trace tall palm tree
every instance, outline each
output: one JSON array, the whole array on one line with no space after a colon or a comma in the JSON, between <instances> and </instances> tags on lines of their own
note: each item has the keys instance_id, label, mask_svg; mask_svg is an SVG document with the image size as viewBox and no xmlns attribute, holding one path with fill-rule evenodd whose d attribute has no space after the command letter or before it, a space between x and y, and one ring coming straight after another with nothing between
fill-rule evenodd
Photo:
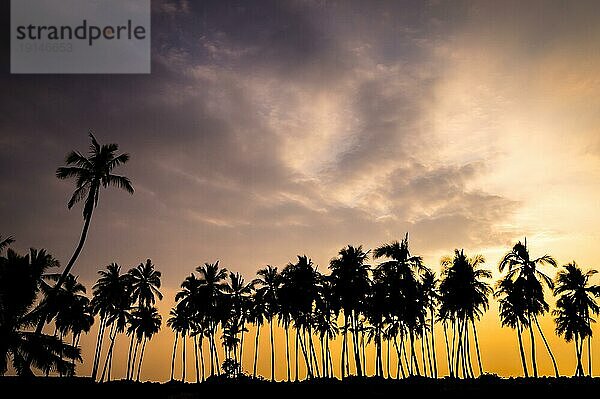
<instances>
[{"instance_id":1,"label":"tall palm tree","mask_svg":"<svg viewBox=\"0 0 600 399\"><path fill-rule=\"evenodd\" d=\"M39 320L39 315L32 315L31 312L39 298L43 277L48 269L59 266L58 262L44 250L31 249L27 255L20 255L9 248L5 256L0 256L0 375L4 375L8 369L9 362L18 375L32 375L30 365L45 372L56 371L62 374L72 374L74 369L73 360L81 361L80 350L72 345L65 344L58 337L30 331L29 327Z\"/></svg>"},{"instance_id":2,"label":"tall palm tree","mask_svg":"<svg viewBox=\"0 0 600 399\"><path fill-rule=\"evenodd\" d=\"M471 324L476 348L480 376L483 371L475 323L489 307L488 296L493 292L490 286L484 279L491 279L491 271L479 268L484 262L484 258L480 255L470 258L461 250L456 249L453 258L446 257L441 260L443 278L440 284L441 303L440 312L442 319L450 319L456 328L454 332L457 338L455 347L453 343L451 359L453 364L449 364L449 370L455 371L456 375L462 370L463 377L473 377L469 343L469 323Z\"/></svg>"},{"instance_id":3,"label":"tall palm tree","mask_svg":"<svg viewBox=\"0 0 600 399\"><path fill-rule=\"evenodd\" d=\"M181 284L181 290L176 294L175 299L177 302L177 311L181 319L180 321L179 332L182 338L182 348L183 352L182 363L182 381L185 381L186 367L186 338L190 333L194 334L199 333L202 341L205 328L203 325L208 319L208 307L206 294L206 290L202 289L203 281L197 278L194 274L190 274ZM211 376L213 365L212 356L211 357ZM210 348L212 354L212 344Z\"/></svg>"},{"instance_id":4,"label":"tall palm tree","mask_svg":"<svg viewBox=\"0 0 600 399\"><path fill-rule=\"evenodd\" d=\"M330 261L329 269L331 270L331 287L337 300L344 312L345 326L351 322L353 331L353 339L354 357L357 375L362 378L363 370L361 363L358 334L357 332L359 315L365 304L366 299L369 293L370 285L370 265L365 263L368 259L369 251L363 251L362 246L355 247L350 245L340 250L337 257ZM342 352L342 365L346 354L347 357L347 338L346 329L344 329ZM342 366L342 378L344 377L343 368Z\"/></svg>"},{"instance_id":5,"label":"tall palm tree","mask_svg":"<svg viewBox=\"0 0 600 399\"><path fill-rule=\"evenodd\" d=\"M271 380L275 381L275 355L273 325L273 319L277 316L279 302L278 295L281 283L281 278L277 268L267 265L266 268L260 269L257 273L257 278L253 282L253 286L258 287L256 290L256 297L260 303L264 306L266 313L266 317L269 322L270 332L271 354Z\"/></svg>"},{"instance_id":6,"label":"tall palm tree","mask_svg":"<svg viewBox=\"0 0 600 399\"><path fill-rule=\"evenodd\" d=\"M507 269L506 278L515 279L521 279L520 284L526 305L524 309L526 318L526 325L529 329L531 344L531 358L534 377L538 376L535 346L535 338L533 328L534 322L547 350L552 362L556 376L559 376L558 368L553 354L538 321L538 315L542 315L549 310L549 306L545 300L544 295L544 286L550 289L555 288L552 279L546 274L539 269L539 266L549 265L555 267L557 266L555 259L548 254L538 258L531 258L527 246L526 239L523 244L519 241L503 258L500 262L498 271L502 272Z\"/></svg>"},{"instance_id":7,"label":"tall palm tree","mask_svg":"<svg viewBox=\"0 0 600 399\"><path fill-rule=\"evenodd\" d=\"M253 283L246 283L243 277L238 273L230 273L229 278L229 283L225 285L224 290L229 296L231 307L231 313L230 317L234 323L235 329L241 336L234 350L234 358L239 359L240 373L243 368L243 353L244 333L247 331L245 327L248 315L249 304L253 289ZM237 347L239 344L239 353Z\"/></svg>"},{"instance_id":8,"label":"tall palm tree","mask_svg":"<svg viewBox=\"0 0 600 399\"><path fill-rule=\"evenodd\" d=\"M588 343L588 376L592 376L591 363L591 344L592 332L591 323L596 321L590 316L599 314L600 309L595 298L600 295L600 285L590 285L589 280L598 271L591 269L584 273L574 261L565 266L557 275L554 294L560 297L557 301L557 309L552 312L556 317L556 333L564 337L567 342L574 340L577 362L575 376L585 376L582 362L583 344L586 338Z\"/></svg>"},{"instance_id":9,"label":"tall palm tree","mask_svg":"<svg viewBox=\"0 0 600 399\"><path fill-rule=\"evenodd\" d=\"M65 161L67 166L59 167L56 172L57 179L75 179L76 188L67 205L70 210L76 203L85 200L83 210L84 226L77 246L55 287L56 292L61 287L71 270L84 245L87 235L93 212L98 203L100 190L102 187L106 188L113 186L123 189L133 195L134 189L129 178L111 173L113 169L128 162L130 158L129 154L125 153L118 154L118 144L112 144L100 145L90 129L89 134L91 143L87 157L78 151L73 151L68 154ZM43 325L37 329L41 331Z\"/></svg>"},{"instance_id":10,"label":"tall palm tree","mask_svg":"<svg viewBox=\"0 0 600 399\"><path fill-rule=\"evenodd\" d=\"M162 294L159 290L161 286L161 272L156 270L150 259L147 259L145 263L141 263L135 268L129 269L128 274L130 275L131 291L133 304L137 302L139 306L150 306L155 304L157 298L162 301Z\"/></svg>"},{"instance_id":11,"label":"tall palm tree","mask_svg":"<svg viewBox=\"0 0 600 399\"><path fill-rule=\"evenodd\" d=\"M319 294L322 279L322 275L318 271L311 259L304 255L298 257L297 263L289 263L282 272L282 289L278 290L282 302L288 308L296 330L296 342L301 348L305 363L308 377L313 379L314 373L313 365L312 324L312 316L314 304ZM296 350L296 364L298 356L298 350Z\"/></svg>"},{"instance_id":12,"label":"tall palm tree","mask_svg":"<svg viewBox=\"0 0 600 399\"><path fill-rule=\"evenodd\" d=\"M211 376L213 376L215 369L220 375L218 353L215 338L216 332L219 325L225 318L228 313L223 306L224 287L226 287L227 269L219 267L219 261L212 263L206 263L202 266L198 266L196 270L199 274L199 288L204 303L202 304L206 317L207 326L209 337L209 345L211 357Z\"/></svg>"}]
</instances>

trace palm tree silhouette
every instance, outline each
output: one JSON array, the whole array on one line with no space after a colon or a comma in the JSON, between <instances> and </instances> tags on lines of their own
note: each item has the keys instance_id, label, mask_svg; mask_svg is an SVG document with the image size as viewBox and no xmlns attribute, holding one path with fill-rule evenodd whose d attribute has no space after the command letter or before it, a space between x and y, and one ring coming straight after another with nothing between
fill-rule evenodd
<instances>
[{"instance_id":1,"label":"palm tree silhouette","mask_svg":"<svg viewBox=\"0 0 600 399\"><path fill-rule=\"evenodd\" d=\"M257 370L257 365L259 349L259 344L260 330L265 321L268 317L268 313L266 304L263 299L262 295L257 295L256 291L255 291L250 302L248 314L248 321L256 326L255 341L254 345L253 370L253 378L256 378Z\"/></svg>"},{"instance_id":2,"label":"palm tree silhouette","mask_svg":"<svg viewBox=\"0 0 600 399\"><path fill-rule=\"evenodd\" d=\"M0 375L7 373L9 362L18 375L32 375L31 366L46 372L54 370L61 374L72 375L74 370L74 360L81 361L80 350L74 346L63 343L58 337L34 332L29 330L30 326L35 324L40 318L39 314L35 314L31 311L38 300L45 275L48 269L59 266L58 262L44 250L31 249L27 255L20 255L9 248L5 256L0 256Z\"/></svg>"},{"instance_id":3,"label":"palm tree silhouette","mask_svg":"<svg viewBox=\"0 0 600 399\"><path fill-rule=\"evenodd\" d=\"M253 281L253 285L257 287L255 297L265 309L265 314L266 318L269 322L270 332L271 356L271 380L275 382L275 354L273 328L273 319L277 316L279 303L278 294L280 289L281 277L278 272L277 268L267 265L267 267L259 270L257 273L257 278Z\"/></svg>"},{"instance_id":4,"label":"palm tree silhouette","mask_svg":"<svg viewBox=\"0 0 600 399\"><path fill-rule=\"evenodd\" d=\"M191 319L186 308L180 305L173 307L170 312L170 316L166 324L175 332L175 336L172 359L170 380L173 381L174 377L175 364L177 347L178 337L181 336L185 346L185 338L191 329ZM185 370L186 366L185 361L185 349L183 352L182 381L185 381Z\"/></svg>"},{"instance_id":5,"label":"palm tree silhouette","mask_svg":"<svg viewBox=\"0 0 600 399\"><path fill-rule=\"evenodd\" d=\"M0 235L0 253L1 253L13 243L14 243L14 238L11 236L4 238Z\"/></svg>"},{"instance_id":6,"label":"palm tree silhouette","mask_svg":"<svg viewBox=\"0 0 600 399\"><path fill-rule=\"evenodd\" d=\"M591 360L591 344L592 332L591 323L596 321L590 315L597 315L600 310L595 298L600 295L600 286L588 284L590 279L598 271L591 269L584 273L574 261L565 266L556 276L556 285L553 293L559 297L557 301L557 308L552 312L556 317L556 330L557 334L564 337L567 342L574 340L577 362L575 376L585 376L582 362L583 344L586 338L588 343L588 375L592 377Z\"/></svg>"},{"instance_id":7,"label":"palm tree silhouette","mask_svg":"<svg viewBox=\"0 0 600 399\"><path fill-rule=\"evenodd\" d=\"M558 368L553 354L538 321L537 315L542 315L549 310L549 306L545 300L544 295L544 285L552 290L554 286L552 279L538 268L538 266L548 265L556 267L556 261L551 256L547 255L538 258L532 259L527 248L527 240L523 244L519 241L510 252L506 254L500 262L498 271L503 272L506 267L507 273L505 278L510 279L519 280L517 284L525 301L525 306L521 310L525 312L524 316L526 321L524 325L529 329L531 345L531 358L534 377L538 376L535 346L535 338L532 323L535 323L544 343L552 362L556 376L559 376Z\"/></svg>"},{"instance_id":8,"label":"palm tree silhouette","mask_svg":"<svg viewBox=\"0 0 600 399\"><path fill-rule=\"evenodd\" d=\"M156 270L150 259L147 259L145 263L141 263L135 268L133 268L128 271L131 287L131 294L133 303L137 302L139 306L150 306L155 304L157 298L162 301L162 294L159 290L161 286L161 272Z\"/></svg>"},{"instance_id":9,"label":"palm tree silhouette","mask_svg":"<svg viewBox=\"0 0 600 399\"><path fill-rule=\"evenodd\" d=\"M91 376L94 381L96 379L100 363L105 330L110 326L109 335L111 342L110 347L114 349L114 340L116 336L117 323L120 330L124 329L126 321L125 313L129 311L131 304L129 278L127 274L121 274L121 266L115 263L111 263L103 270L97 271L100 276L93 288L93 297L91 303L94 314L100 315L100 322ZM112 352L110 348L106 359L110 359Z\"/></svg>"},{"instance_id":10,"label":"palm tree silhouette","mask_svg":"<svg viewBox=\"0 0 600 399\"><path fill-rule=\"evenodd\" d=\"M130 328L132 329L132 333L136 334L138 344L136 346L133 358L135 363L137 348L139 343L143 341L139 356L136 377L136 381L140 381L140 375L147 342L160 330L162 320L156 307L152 306L151 307L143 306L135 309L132 313L132 321L130 324Z\"/></svg>"},{"instance_id":11,"label":"palm tree silhouette","mask_svg":"<svg viewBox=\"0 0 600 399\"><path fill-rule=\"evenodd\" d=\"M117 154L118 148L117 144L100 145L90 129L89 134L91 143L87 157L77 151L73 151L68 154L65 161L67 166L59 167L56 172L57 179L76 179L76 188L67 205L70 210L76 203L85 200L83 210L84 224L78 245L54 288L58 291L66 279L82 249L86 239L93 212L98 203L101 187L115 186L133 194L134 189L128 177L112 174L113 169L128 162L130 157L128 153ZM44 324L38 327L39 332Z\"/></svg>"},{"instance_id":12,"label":"palm tree silhouette","mask_svg":"<svg viewBox=\"0 0 600 399\"><path fill-rule=\"evenodd\" d=\"M178 303L176 307L179 320L177 327L182 338L183 353L182 362L182 381L185 382L186 368L186 337L192 331L199 332L202 340L203 325L203 320L207 317L206 314L207 305L205 296L205 292L201 290L202 281L197 278L194 274L190 274L181 284L181 290L176 294L175 299ZM211 376L213 365L211 356Z\"/></svg>"},{"instance_id":13,"label":"palm tree silhouette","mask_svg":"<svg viewBox=\"0 0 600 399\"><path fill-rule=\"evenodd\" d=\"M364 306L370 287L370 265L364 263L368 260L369 253L364 251L361 246L355 247L350 245L340 250L337 257L330 261L329 269L331 270L331 287L333 294L344 313L344 319L346 327L351 323L353 339L354 357L357 375L362 378L363 373L362 369L359 345L358 330L358 324L359 314ZM342 364L342 378L345 376L344 369L345 356L347 356L347 337L346 330L344 328L341 360Z\"/></svg>"},{"instance_id":14,"label":"palm tree silhouette","mask_svg":"<svg viewBox=\"0 0 600 399\"><path fill-rule=\"evenodd\" d=\"M469 323L471 323L476 349L480 376L483 372L475 322L489 308L488 296L493 292L488 283L482 280L491 278L491 271L478 268L484 263L484 258L480 255L470 258L461 250L456 249L453 258L447 257L443 258L441 262L443 269L442 273L443 278L440 284L440 299L441 303L439 312L443 320L451 320L453 325L453 336L457 336L456 347L453 340L452 351L450 357L449 369L452 375L458 376L460 371L465 378L474 376L471 361L469 338Z\"/></svg>"},{"instance_id":15,"label":"palm tree silhouette","mask_svg":"<svg viewBox=\"0 0 600 399\"><path fill-rule=\"evenodd\" d=\"M294 323L296 335L296 380L298 377L298 344L301 348L307 371L308 377L312 379L314 375L313 363L314 355L314 348L312 338L312 315L314 303L318 295L320 289L322 277L311 260L306 255L300 256L299 254L297 263L289 263L282 272L283 287L279 292L283 303L285 303L288 310Z\"/></svg>"},{"instance_id":16,"label":"palm tree silhouette","mask_svg":"<svg viewBox=\"0 0 600 399\"><path fill-rule=\"evenodd\" d=\"M220 375L218 353L215 338L216 332L219 325L225 318L225 313L228 313L223 306L223 291L226 284L227 273L227 269L219 267L219 260L214 263L206 263L202 266L197 267L196 270L199 274L199 286L200 294L203 299L203 304L198 304L204 307L206 313L206 319L209 338L209 344L211 359L210 373L213 377L215 369Z\"/></svg>"},{"instance_id":17,"label":"palm tree silhouette","mask_svg":"<svg viewBox=\"0 0 600 399\"><path fill-rule=\"evenodd\" d=\"M435 313L440 297L438 290L439 281L438 281L435 273L428 269L426 269L421 274L421 290L423 302L423 306L430 311L429 322L429 337L425 334L428 355L430 366L433 372L432 376L436 379L438 375L436 350L435 345Z\"/></svg>"},{"instance_id":18,"label":"palm tree silhouette","mask_svg":"<svg viewBox=\"0 0 600 399\"><path fill-rule=\"evenodd\" d=\"M230 297L231 310L230 321L240 335L240 338L234 348L234 360L239 363L240 370L235 374L239 374L243 369L242 364L244 333L247 331L245 327L248 315L249 302L252 294L253 287L253 283L246 283L243 277L238 273L230 273L229 278L230 283L225 286L225 291ZM237 346L239 344L239 351L238 353Z\"/></svg>"},{"instance_id":19,"label":"palm tree silhouette","mask_svg":"<svg viewBox=\"0 0 600 399\"><path fill-rule=\"evenodd\" d=\"M401 347L404 342L404 329L408 331L410 346L410 356L409 373L421 374L416 354L414 342L417 336L421 335L422 327L424 322L426 309L419 303L419 284L416 273L423 269L422 258L418 256L411 256L409 249L408 232L400 243L396 241L382 245L374 250L374 259L389 258L377 266L377 272L385 285L386 295L391 304L389 318L399 324L397 329L401 337Z\"/></svg>"}]
</instances>

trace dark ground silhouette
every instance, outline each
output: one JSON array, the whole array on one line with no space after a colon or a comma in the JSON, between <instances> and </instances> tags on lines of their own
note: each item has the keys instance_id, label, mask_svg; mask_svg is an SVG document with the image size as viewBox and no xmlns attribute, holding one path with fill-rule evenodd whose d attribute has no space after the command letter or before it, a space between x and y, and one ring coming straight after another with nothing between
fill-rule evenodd
<instances>
[{"instance_id":1,"label":"dark ground silhouette","mask_svg":"<svg viewBox=\"0 0 600 399\"><path fill-rule=\"evenodd\" d=\"M261 397L270 398L302 397L319 398L402 398L455 397L462 398L469 397L486 398L486 396L509 398L523 398L573 397L600 392L600 378L540 378L536 379L514 378L501 378L494 376L485 376L476 379L466 380L445 378L436 380L416 377L400 380L388 380L376 378L362 378L350 377L343 381L335 379L326 380L322 379L292 383L280 382L274 383L264 380L240 379L221 379L213 378L201 384L173 382L165 383L150 382L140 383L129 381L116 381L104 383L95 383L89 378L78 377L70 378L44 378L26 379L19 377L0 377L0 390L4 397L22 397L59 398L202 398L215 397L228 398ZM8 396L4 396L7 392L12 392Z\"/></svg>"}]
</instances>

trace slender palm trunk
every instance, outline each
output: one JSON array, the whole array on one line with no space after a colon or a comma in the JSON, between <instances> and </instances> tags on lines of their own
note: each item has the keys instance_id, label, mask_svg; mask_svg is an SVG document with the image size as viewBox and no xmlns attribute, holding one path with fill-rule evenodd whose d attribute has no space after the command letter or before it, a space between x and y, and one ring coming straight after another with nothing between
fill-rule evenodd
<instances>
[{"instance_id":1,"label":"slender palm trunk","mask_svg":"<svg viewBox=\"0 0 600 399\"><path fill-rule=\"evenodd\" d=\"M242 321L241 336L240 342L239 357L239 369L240 373L243 372L243 353L244 339L245 325L245 321Z\"/></svg>"},{"instance_id":2,"label":"slender palm trunk","mask_svg":"<svg viewBox=\"0 0 600 399\"><path fill-rule=\"evenodd\" d=\"M330 338L329 335L326 339L326 352L328 359L328 366L332 378L335 377L335 373L334 368L333 361L331 353L330 344Z\"/></svg>"},{"instance_id":3,"label":"slender palm trunk","mask_svg":"<svg viewBox=\"0 0 600 399\"><path fill-rule=\"evenodd\" d=\"M102 317L99 327L96 345L96 349L94 357L94 361L93 365L91 378L95 381L96 379L98 366L101 352L104 333L106 322L107 321L106 317Z\"/></svg>"},{"instance_id":4,"label":"slender palm trunk","mask_svg":"<svg viewBox=\"0 0 600 399\"><path fill-rule=\"evenodd\" d=\"M178 339L179 334L176 331L173 350L171 368L171 375L170 380L173 381L174 379L174 372L175 366L176 354ZM129 372L131 356L132 345L133 343L133 338L134 334L132 333L131 343L130 343L128 360L127 369L127 380L129 380Z\"/></svg>"},{"instance_id":5,"label":"slender palm trunk","mask_svg":"<svg viewBox=\"0 0 600 399\"><path fill-rule=\"evenodd\" d=\"M144 337L143 344L141 350L138 366L136 378L136 381L140 382L140 376L143 359L144 354L147 341L147 339L148 338Z\"/></svg>"},{"instance_id":6,"label":"slender palm trunk","mask_svg":"<svg viewBox=\"0 0 600 399\"><path fill-rule=\"evenodd\" d=\"M426 377L428 376L428 372L426 360L425 355L425 348L424 344L425 334L424 328L422 331L422 335L420 339L421 346L421 350L423 370L424 376Z\"/></svg>"},{"instance_id":7,"label":"slender palm trunk","mask_svg":"<svg viewBox=\"0 0 600 399\"><path fill-rule=\"evenodd\" d=\"M547 341L539 323L536 315L534 315L533 318L537 328L541 336L545 346L551 359L555 373L555 375L558 379L559 375L559 372L555 358Z\"/></svg>"},{"instance_id":8,"label":"slender palm trunk","mask_svg":"<svg viewBox=\"0 0 600 399\"><path fill-rule=\"evenodd\" d=\"M295 381L298 381L299 375L299 369L298 371L299 365L299 332L297 326L295 329Z\"/></svg>"},{"instance_id":9,"label":"slender palm trunk","mask_svg":"<svg viewBox=\"0 0 600 399\"><path fill-rule=\"evenodd\" d=\"M286 348L286 356L287 376L287 381L290 382L291 380L291 372L289 342L289 323L285 322L287 323L284 323L285 330Z\"/></svg>"},{"instance_id":10,"label":"slender palm trunk","mask_svg":"<svg viewBox=\"0 0 600 399\"><path fill-rule=\"evenodd\" d=\"M131 335L131 339L129 341L129 350L127 353L127 372L125 378L128 382L129 380L130 374L129 376L129 371L131 368L131 352L133 348L133 338L135 335L132 331ZM171 365L171 381L173 381L173 370L175 367L175 350L177 347L177 334L175 334L175 348L173 348L173 362Z\"/></svg>"},{"instance_id":11,"label":"slender palm trunk","mask_svg":"<svg viewBox=\"0 0 600 399\"><path fill-rule=\"evenodd\" d=\"M366 355L366 350L365 335L364 331L361 331L360 338L361 353L362 357L362 362L364 370L364 374L366 375L367 362Z\"/></svg>"},{"instance_id":12,"label":"slender palm trunk","mask_svg":"<svg viewBox=\"0 0 600 399\"><path fill-rule=\"evenodd\" d=\"M443 323L443 328L445 340L446 350L447 354L448 368L449 375L452 379L454 376L451 357L451 353L449 345L447 330L447 324L445 320Z\"/></svg>"},{"instance_id":13,"label":"slender palm trunk","mask_svg":"<svg viewBox=\"0 0 600 399\"><path fill-rule=\"evenodd\" d=\"M256 378L257 370L257 363L258 357L259 343L260 329L261 325L257 322L257 329L255 337L255 349L254 353L253 372L253 378Z\"/></svg>"},{"instance_id":14,"label":"slender palm trunk","mask_svg":"<svg viewBox=\"0 0 600 399\"><path fill-rule=\"evenodd\" d=\"M352 315L353 333L352 332L353 340L354 355L356 371L358 377L362 377L363 373L362 372L362 368L360 355L358 341L358 321L356 311L352 311Z\"/></svg>"},{"instance_id":15,"label":"slender palm trunk","mask_svg":"<svg viewBox=\"0 0 600 399\"><path fill-rule=\"evenodd\" d=\"M386 357L387 355L386 363L387 373L387 377L388 379L391 378L390 363L390 340L388 339L386 339L386 346L387 352Z\"/></svg>"},{"instance_id":16,"label":"slender palm trunk","mask_svg":"<svg viewBox=\"0 0 600 399\"><path fill-rule=\"evenodd\" d=\"M409 362L406 349L404 333L403 331L401 334L401 340L400 344L403 357L407 369L407 373L409 376L413 376L413 371L412 362Z\"/></svg>"},{"instance_id":17,"label":"slender palm trunk","mask_svg":"<svg viewBox=\"0 0 600 399\"><path fill-rule=\"evenodd\" d=\"M116 324L114 321L112 324L111 322L111 328L109 334L110 343L108 351L105 360L102 373L100 380L101 382L104 381L109 362L111 357L113 348L114 348L116 330L115 332Z\"/></svg>"},{"instance_id":18,"label":"slender palm trunk","mask_svg":"<svg viewBox=\"0 0 600 399\"><path fill-rule=\"evenodd\" d=\"M305 363L307 370L307 374L308 378L312 379L313 377L313 373L310 360L308 354L307 349L305 343L305 338L304 336L306 332L304 329L300 337L300 346L304 357Z\"/></svg>"},{"instance_id":19,"label":"slender palm trunk","mask_svg":"<svg viewBox=\"0 0 600 399\"><path fill-rule=\"evenodd\" d=\"M347 338L347 334L348 316L347 317L345 310L344 312L344 320L345 318L343 329L343 338L341 352L341 378L344 379L346 375L345 374L345 362Z\"/></svg>"},{"instance_id":20,"label":"slender palm trunk","mask_svg":"<svg viewBox=\"0 0 600 399\"><path fill-rule=\"evenodd\" d=\"M274 342L273 321L273 317L271 317L269 322L270 326L270 336L271 356L271 381L275 381L275 353Z\"/></svg>"},{"instance_id":21,"label":"slender palm trunk","mask_svg":"<svg viewBox=\"0 0 600 399\"><path fill-rule=\"evenodd\" d=\"M433 358L434 374L434 378L438 378L437 360L436 355L435 338L435 332L434 328L435 324L435 315L434 308L432 305L431 310L431 343Z\"/></svg>"},{"instance_id":22,"label":"slender palm trunk","mask_svg":"<svg viewBox=\"0 0 600 399\"><path fill-rule=\"evenodd\" d=\"M205 364L203 347L203 343L204 337L202 332L201 331L200 336L199 346L201 365L201 370L202 377L201 379L203 383L205 380Z\"/></svg>"},{"instance_id":23,"label":"slender palm trunk","mask_svg":"<svg viewBox=\"0 0 600 399\"><path fill-rule=\"evenodd\" d=\"M517 327L517 332L519 347L522 364L525 378L528 378L529 376L525 355L521 332L521 323L517 321L516 325Z\"/></svg>"},{"instance_id":24,"label":"slender palm trunk","mask_svg":"<svg viewBox=\"0 0 600 399\"><path fill-rule=\"evenodd\" d=\"M451 345L452 351L451 355L452 363L452 371L454 375L454 376L459 377L459 371L457 370L457 366L455 361L456 355L457 357L456 350L456 339L457 333L456 331L457 327L457 323L455 319L453 317L452 322L452 347Z\"/></svg>"},{"instance_id":25,"label":"slender palm trunk","mask_svg":"<svg viewBox=\"0 0 600 399\"><path fill-rule=\"evenodd\" d=\"M468 373L470 378L474 378L474 374L472 364L472 359L470 347L470 343L469 330L468 321L465 317L464 323L465 327L464 326L465 334L465 352L466 358L465 360L467 364L468 368Z\"/></svg>"},{"instance_id":26,"label":"slender palm trunk","mask_svg":"<svg viewBox=\"0 0 600 399\"><path fill-rule=\"evenodd\" d=\"M182 335L182 339L183 343L182 345L183 349L182 354L182 382L185 382L186 378L186 333L185 331Z\"/></svg>"},{"instance_id":27,"label":"slender palm trunk","mask_svg":"<svg viewBox=\"0 0 600 399\"><path fill-rule=\"evenodd\" d=\"M425 334L423 336L425 340L427 355L428 364L431 376L431 377L436 378L432 362L432 357L430 345L430 340L427 331L424 330L423 334Z\"/></svg>"},{"instance_id":28,"label":"slender palm trunk","mask_svg":"<svg viewBox=\"0 0 600 399\"><path fill-rule=\"evenodd\" d=\"M137 338L139 339L136 339L136 343L134 347L132 361L131 366L131 368L130 377L132 381L134 377L135 366L135 363L137 358L138 352L139 343L141 342L141 339Z\"/></svg>"},{"instance_id":29,"label":"slender palm trunk","mask_svg":"<svg viewBox=\"0 0 600 399\"><path fill-rule=\"evenodd\" d=\"M317 378L320 378L320 371L317 358L313 340L313 336L311 327L309 327L308 330L308 343L310 351L311 362L311 366L312 368L314 363L314 368L312 369L317 371L316 372Z\"/></svg>"},{"instance_id":30,"label":"slender palm trunk","mask_svg":"<svg viewBox=\"0 0 600 399\"><path fill-rule=\"evenodd\" d=\"M463 378L465 377L464 358L462 355L462 323L460 319L456 321L456 325L455 332L453 332L453 342L456 342L456 350L453 346L453 351L454 369L456 373L456 377L460 377L460 373L462 368L462 374Z\"/></svg>"},{"instance_id":31,"label":"slender palm trunk","mask_svg":"<svg viewBox=\"0 0 600 399\"><path fill-rule=\"evenodd\" d=\"M587 345L588 365L588 373L589 377L592 377L592 363L591 344L591 335L588 335L587 340Z\"/></svg>"},{"instance_id":32,"label":"slender palm trunk","mask_svg":"<svg viewBox=\"0 0 600 399\"><path fill-rule=\"evenodd\" d=\"M534 376L536 379L538 376L537 364L536 355L535 340L533 328L531 320L531 316L532 315L528 314L528 325L530 334L531 354L532 367Z\"/></svg>"},{"instance_id":33,"label":"slender palm trunk","mask_svg":"<svg viewBox=\"0 0 600 399\"><path fill-rule=\"evenodd\" d=\"M575 334L574 344L575 344L577 363L575 377L579 377L584 375L582 363L582 346L581 344L583 340L584 339L579 336L579 334Z\"/></svg>"},{"instance_id":34,"label":"slender palm trunk","mask_svg":"<svg viewBox=\"0 0 600 399\"><path fill-rule=\"evenodd\" d=\"M194 343L195 367L196 377L196 383L199 383L200 381L199 368L198 349L197 338L197 334L195 334L193 339Z\"/></svg>"},{"instance_id":35,"label":"slender palm trunk","mask_svg":"<svg viewBox=\"0 0 600 399\"><path fill-rule=\"evenodd\" d=\"M397 338L397 336L394 336L394 345L396 350L397 358L397 371L396 378L398 379L401 371L402 377L402 379L406 377L404 368L402 360L402 355L401 350L398 345Z\"/></svg>"},{"instance_id":36,"label":"slender palm trunk","mask_svg":"<svg viewBox=\"0 0 600 399\"><path fill-rule=\"evenodd\" d=\"M480 351L478 339L477 330L473 318L471 321L474 335L474 339L477 355L478 364L479 370L479 374L482 375L483 373L483 369Z\"/></svg>"},{"instance_id":37,"label":"slender palm trunk","mask_svg":"<svg viewBox=\"0 0 600 399\"><path fill-rule=\"evenodd\" d=\"M418 376L420 376L421 375L415 351L414 340L414 333L411 328L409 332L410 336L411 356L411 364L414 360L415 371Z\"/></svg>"}]
</instances>

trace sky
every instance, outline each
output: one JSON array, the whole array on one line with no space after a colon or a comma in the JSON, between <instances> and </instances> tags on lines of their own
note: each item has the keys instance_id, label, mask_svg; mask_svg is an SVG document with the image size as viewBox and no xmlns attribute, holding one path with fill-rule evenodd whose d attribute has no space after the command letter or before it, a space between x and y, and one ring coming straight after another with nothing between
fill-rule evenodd
<instances>
[{"instance_id":1,"label":"sky","mask_svg":"<svg viewBox=\"0 0 600 399\"><path fill-rule=\"evenodd\" d=\"M163 275L162 315L166 317L179 283L200 264L220 260L222 265L251 279L257 269L267 264L281 267L305 253L325 272L330 259L347 243L372 248L410 234L411 249L437 272L440 258L458 248L484 256L496 280L498 260L517 241L526 237L533 255L553 254L561 265L576 260L584 269L600 267L599 233L600 211L600 27L597 23L600 3L593 1L221 1L152 1L152 73L148 75L9 75L8 36L2 35L0 65L0 234L16 236L15 249L46 248L65 265L77 242L82 224L81 208L66 209L73 182L57 180L54 175L69 150L88 148L87 129L93 129L100 142L116 142L132 159L120 172L130 177L137 192L132 196L114 189L102 192L84 250L73 271L90 288L99 269L114 261L128 269L150 257ZM521 373L514 331L500 327L495 301L482 321L480 336L485 369L505 376ZM151 343L142 378L168 380L172 334L165 329ZM542 323L565 374L574 371L574 349L554 336L552 320L547 316ZM551 365L538 345L541 373L552 374ZM94 333L83 340L84 356L92 357ZM5 34L9 30L7 3L0 17ZM265 356L258 368L267 374L270 360ZM278 356L278 373L282 373L284 357Z\"/></svg>"}]
</instances>

